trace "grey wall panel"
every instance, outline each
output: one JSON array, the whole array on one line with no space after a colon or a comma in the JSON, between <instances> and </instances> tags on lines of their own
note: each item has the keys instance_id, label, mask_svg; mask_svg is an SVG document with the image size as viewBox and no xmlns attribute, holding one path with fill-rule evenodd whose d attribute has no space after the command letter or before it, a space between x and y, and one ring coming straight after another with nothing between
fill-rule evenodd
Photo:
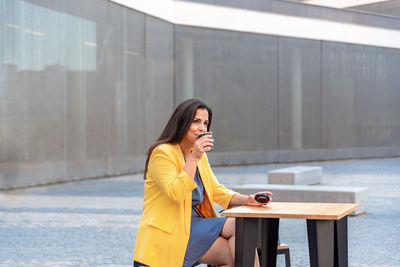
<instances>
[{"instance_id":1,"label":"grey wall panel","mask_svg":"<svg viewBox=\"0 0 400 267\"><path fill-rule=\"evenodd\" d=\"M110 41L115 34L112 27L107 19L107 6L100 2L93 3L87 2L82 2L81 6L70 3L69 9L74 9L76 13L83 12L83 18L80 22L82 35L75 38L82 41L76 41L76 51L71 51L71 54L82 53L82 57L77 57L81 69L76 71L82 75L82 89L79 93L79 101L84 113L84 120L82 123L85 130L82 134L85 139L85 166L91 177L99 176L104 173L108 173L108 158L110 147L110 115L114 94L114 79L113 74L110 70L115 69L115 62L112 53L112 45ZM99 13L101 19L95 20L95 12ZM74 170L69 167L68 174L70 175ZM93 4L93 13L89 9L90 4ZM75 9L80 7L81 11ZM73 64L69 69L74 68Z\"/></svg>"},{"instance_id":2,"label":"grey wall panel","mask_svg":"<svg viewBox=\"0 0 400 267\"><path fill-rule=\"evenodd\" d=\"M0 27L0 162L5 162L4 149L5 144L4 140L6 119L5 112L5 106L6 102L5 97L5 79L6 69L3 64L4 60L5 42L4 40L5 38L6 27ZM5 10L3 1L1 0L0 3L0 21L1 25L5 25Z\"/></svg>"},{"instance_id":3,"label":"grey wall panel","mask_svg":"<svg viewBox=\"0 0 400 267\"><path fill-rule=\"evenodd\" d=\"M390 109L387 104L390 103L390 89L388 75L388 68L389 56L386 51L376 47L354 46L355 49L353 57L354 57L356 71L354 77L356 78L355 82L355 100L354 104L356 137L355 145L364 147L367 146L390 146ZM381 86L385 84L387 86Z\"/></svg>"},{"instance_id":4,"label":"grey wall panel","mask_svg":"<svg viewBox=\"0 0 400 267\"><path fill-rule=\"evenodd\" d=\"M229 132L228 138L229 142L227 151L253 151L274 150L278 148L277 140L278 126L277 116L278 110L278 105L277 101L278 97L277 64L277 37L237 33L231 33L231 46L229 59L226 66L230 69L230 80L227 84L229 89L224 95L224 98L228 100L226 107L229 113L230 124L229 127L236 130ZM238 121L243 123L241 127L237 127ZM219 120L226 120L221 116ZM231 94L230 92L236 92L236 95ZM238 136L246 136L246 138L242 138Z\"/></svg>"},{"instance_id":5,"label":"grey wall panel","mask_svg":"<svg viewBox=\"0 0 400 267\"><path fill-rule=\"evenodd\" d=\"M279 149L300 149L321 148L322 97L321 81L321 43L318 41L314 41L291 38L284 38L280 37L279 40Z\"/></svg>"},{"instance_id":6,"label":"grey wall panel","mask_svg":"<svg viewBox=\"0 0 400 267\"><path fill-rule=\"evenodd\" d=\"M109 99L110 109L108 113L109 127L109 138L108 142L109 146L108 163L108 173L126 173L127 171L124 159L126 155L124 151L126 139L126 114L127 102L126 89L123 85L123 78L124 68L123 64L124 48L123 42L124 38L124 8L116 5L110 5L108 8L108 27L112 28L112 33L108 39L109 51L110 52L106 54L110 56L107 60L113 64L107 64L107 79L113 81L110 88L106 89L111 94Z\"/></svg>"},{"instance_id":7,"label":"grey wall panel","mask_svg":"<svg viewBox=\"0 0 400 267\"><path fill-rule=\"evenodd\" d=\"M136 159L142 157L145 153L147 148L145 143L142 140L146 133L143 126L145 121L144 114L145 114L143 105L145 78L145 48L144 44L145 22L145 15L125 9L124 34L124 43L123 72L122 83L126 89L126 99L124 100L126 105L126 140L125 142L126 152L129 159Z\"/></svg>"},{"instance_id":8,"label":"grey wall panel","mask_svg":"<svg viewBox=\"0 0 400 267\"><path fill-rule=\"evenodd\" d=\"M147 148L159 136L173 110L174 96L173 53L173 26L158 19L146 16L146 41L145 45L146 65L146 83L144 89L145 93L142 98L145 117L144 125L145 129L145 135L143 140Z\"/></svg>"},{"instance_id":9,"label":"grey wall panel","mask_svg":"<svg viewBox=\"0 0 400 267\"><path fill-rule=\"evenodd\" d=\"M274 13L282 14L286 14L290 16L307 16L307 5L294 3L296 4L289 3L285 1L272 1L272 10L270 10Z\"/></svg>"},{"instance_id":10,"label":"grey wall panel","mask_svg":"<svg viewBox=\"0 0 400 267\"><path fill-rule=\"evenodd\" d=\"M88 164L87 155L87 138L86 134L87 130L87 107L87 81L86 74L83 70L83 58L81 61L83 46L83 37L81 25L81 17L87 8L83 4L71 5L60 1L57 14L57 20L58 34L56 34L58 51L57 52L58 63L60 67L60 71L64 77L60 82L59 86L65 91L65 149L66 179L76 179L84 175L90 178L92 166Z\"/></svg>"},{"instance_id":11,"label":"grey wall panel","mask_svg":"<svg viewBox=\"0 0 400 267\"><path fill-rule=\"evenodd\" d=\"M388 80L388 85L390 89L390 101L386 108L389 106L390 108L390 118L391 124L390 128L391 144L393 146L400 146L400 77L399 73L400 59L400 51L393 49L394 50L389 50L388 54L390 61L388 64L387 74Z\"/></svg>"},{"instance_id":12,"label":"grey wall panel","mask_svg":"<svg viewBox=\"0 0 400 267\"><path fill-rule=\"evenodd\" d=\"M104 160L99 159L95 160L91 147L90 136L87 135L90 130L89 94L90 90L89 87L93 74L88 73L97 71L97 57L93 57L93 53L97 54L98 49L102 44L97 32L98 26L92 15L91 19L87 19L88 6L88 2L73 3L69 2L59 1L64 2L64 6L59 6L57 10L59 11L58 16L60 31L58 37L60 47L59 52L60 64L65 70L65 80L64 89L66 93L65 112L65 122L67 130L65 134L65 147L66 175L67 179L77 179L82 176L87 177L93 177L99 174L99 171L104 170ZM99 5L94 5L94 9L101 15L104 15L104 9L99 8ZM88 30L88 23L91 27L90 40L85 34ZM92 55L91 59L88 54Z\"/></svg>"},{"instance_id":13,"label":"grey wall panel","mask_svg":"<svg viewBox=\"0 0 400 267\"><path fill-rule=\"evenodd\" d=\"M322 60L323 82L322 103L323 107L322 128L322 147L327 148L341 148L354 146L355 139L354 118L354 93L355 79L353 55L355 48L351 45L328 42L322 42Z\"/></svg>"}]
</instances>

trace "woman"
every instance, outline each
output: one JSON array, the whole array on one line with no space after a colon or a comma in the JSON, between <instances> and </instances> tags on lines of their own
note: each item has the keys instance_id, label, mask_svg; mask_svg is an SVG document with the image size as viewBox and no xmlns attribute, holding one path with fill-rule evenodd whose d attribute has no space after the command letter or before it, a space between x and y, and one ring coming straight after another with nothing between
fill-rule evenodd
<instances>
[{"instance_id":1,"label":"woman","mask_svg":"<svg viewBox=\"0 0 400 267\"><path fill-rule=\"evenodd\" d=\"M211 169L205 152L210 151L213 144L213 138L209 135L198 138L199 134L210 130L212 118L212 111L205 103L198 99L190 99L181 103L175 110L157 141L149 147L144 174L145 180L143 214L138 228L134 256L134 266L169 267L191 267L198 262L220 266L234 266L234 259L235 223L234 218L228 218L218 217L214 208L214 201L224 208L239 205L247 205L258 206L263 204L257 202L253 196L242 195L228 189L217 181ZM262 192L271 196L271 192Z\"/></svg>"}]
</instances>

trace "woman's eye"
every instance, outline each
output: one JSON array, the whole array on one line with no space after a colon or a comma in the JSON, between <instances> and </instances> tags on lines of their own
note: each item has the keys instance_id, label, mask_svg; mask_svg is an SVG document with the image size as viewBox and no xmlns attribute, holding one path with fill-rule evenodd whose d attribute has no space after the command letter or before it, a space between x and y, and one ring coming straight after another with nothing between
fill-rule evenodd
<instances>
[{"instance_id":1,"label":"woman's eye","mask_svg":"<svg viewBox=\"0 0 400 267\"><path fill-rule=\"evenodd\" d=\"M192 124L193 123L198 124L202 123L201 120L193 120ZM209 122L204 122L204 125L208 126Z\"/></svg>"}]
</instances>

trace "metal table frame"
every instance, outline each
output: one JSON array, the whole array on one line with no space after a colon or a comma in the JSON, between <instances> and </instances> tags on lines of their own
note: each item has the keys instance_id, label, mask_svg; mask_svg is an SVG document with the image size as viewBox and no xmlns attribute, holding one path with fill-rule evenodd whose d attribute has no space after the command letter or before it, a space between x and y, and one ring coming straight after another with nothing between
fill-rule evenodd
<instances>
[{"instance_id":1,"label":"metal table frame","mask_svg":"<svg viewBox=\"0 0 400 267\"><path fill-rule=\"evenodd\" d=\"M261 266L266 267L276 266L279 225L279 218L256 218L236 217L236 225L235 262L236 267L253 267L255 253L254 253L256 246L258 249L260 262ZM339 220L313 220L307 219L307 227L310 263L310 267L348 267L348 250L347 227L347 215ZM259 232L259 221L261 224L261 232Z\"/></svg>"}]
</instances>

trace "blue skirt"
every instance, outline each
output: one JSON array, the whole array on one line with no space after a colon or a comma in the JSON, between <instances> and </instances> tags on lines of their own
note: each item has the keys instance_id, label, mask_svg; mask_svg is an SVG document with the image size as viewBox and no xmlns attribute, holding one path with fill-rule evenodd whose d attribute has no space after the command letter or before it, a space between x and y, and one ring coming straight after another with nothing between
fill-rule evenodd
<instances>
[{"instance_id":1,"label":"blue skirt","mask_svg":"<svg viewBox=\"0 0 400 267\"><path fill-rule=\"evenodd\" d=\"M191 227L190 236L185 257L183 267L190 267L198 265L198 261L213 244L220 234L225 223L228 218L222 217L217 217L205 218L197 217L197 215L192 208Z\"/></svg>"}]
</instances>

